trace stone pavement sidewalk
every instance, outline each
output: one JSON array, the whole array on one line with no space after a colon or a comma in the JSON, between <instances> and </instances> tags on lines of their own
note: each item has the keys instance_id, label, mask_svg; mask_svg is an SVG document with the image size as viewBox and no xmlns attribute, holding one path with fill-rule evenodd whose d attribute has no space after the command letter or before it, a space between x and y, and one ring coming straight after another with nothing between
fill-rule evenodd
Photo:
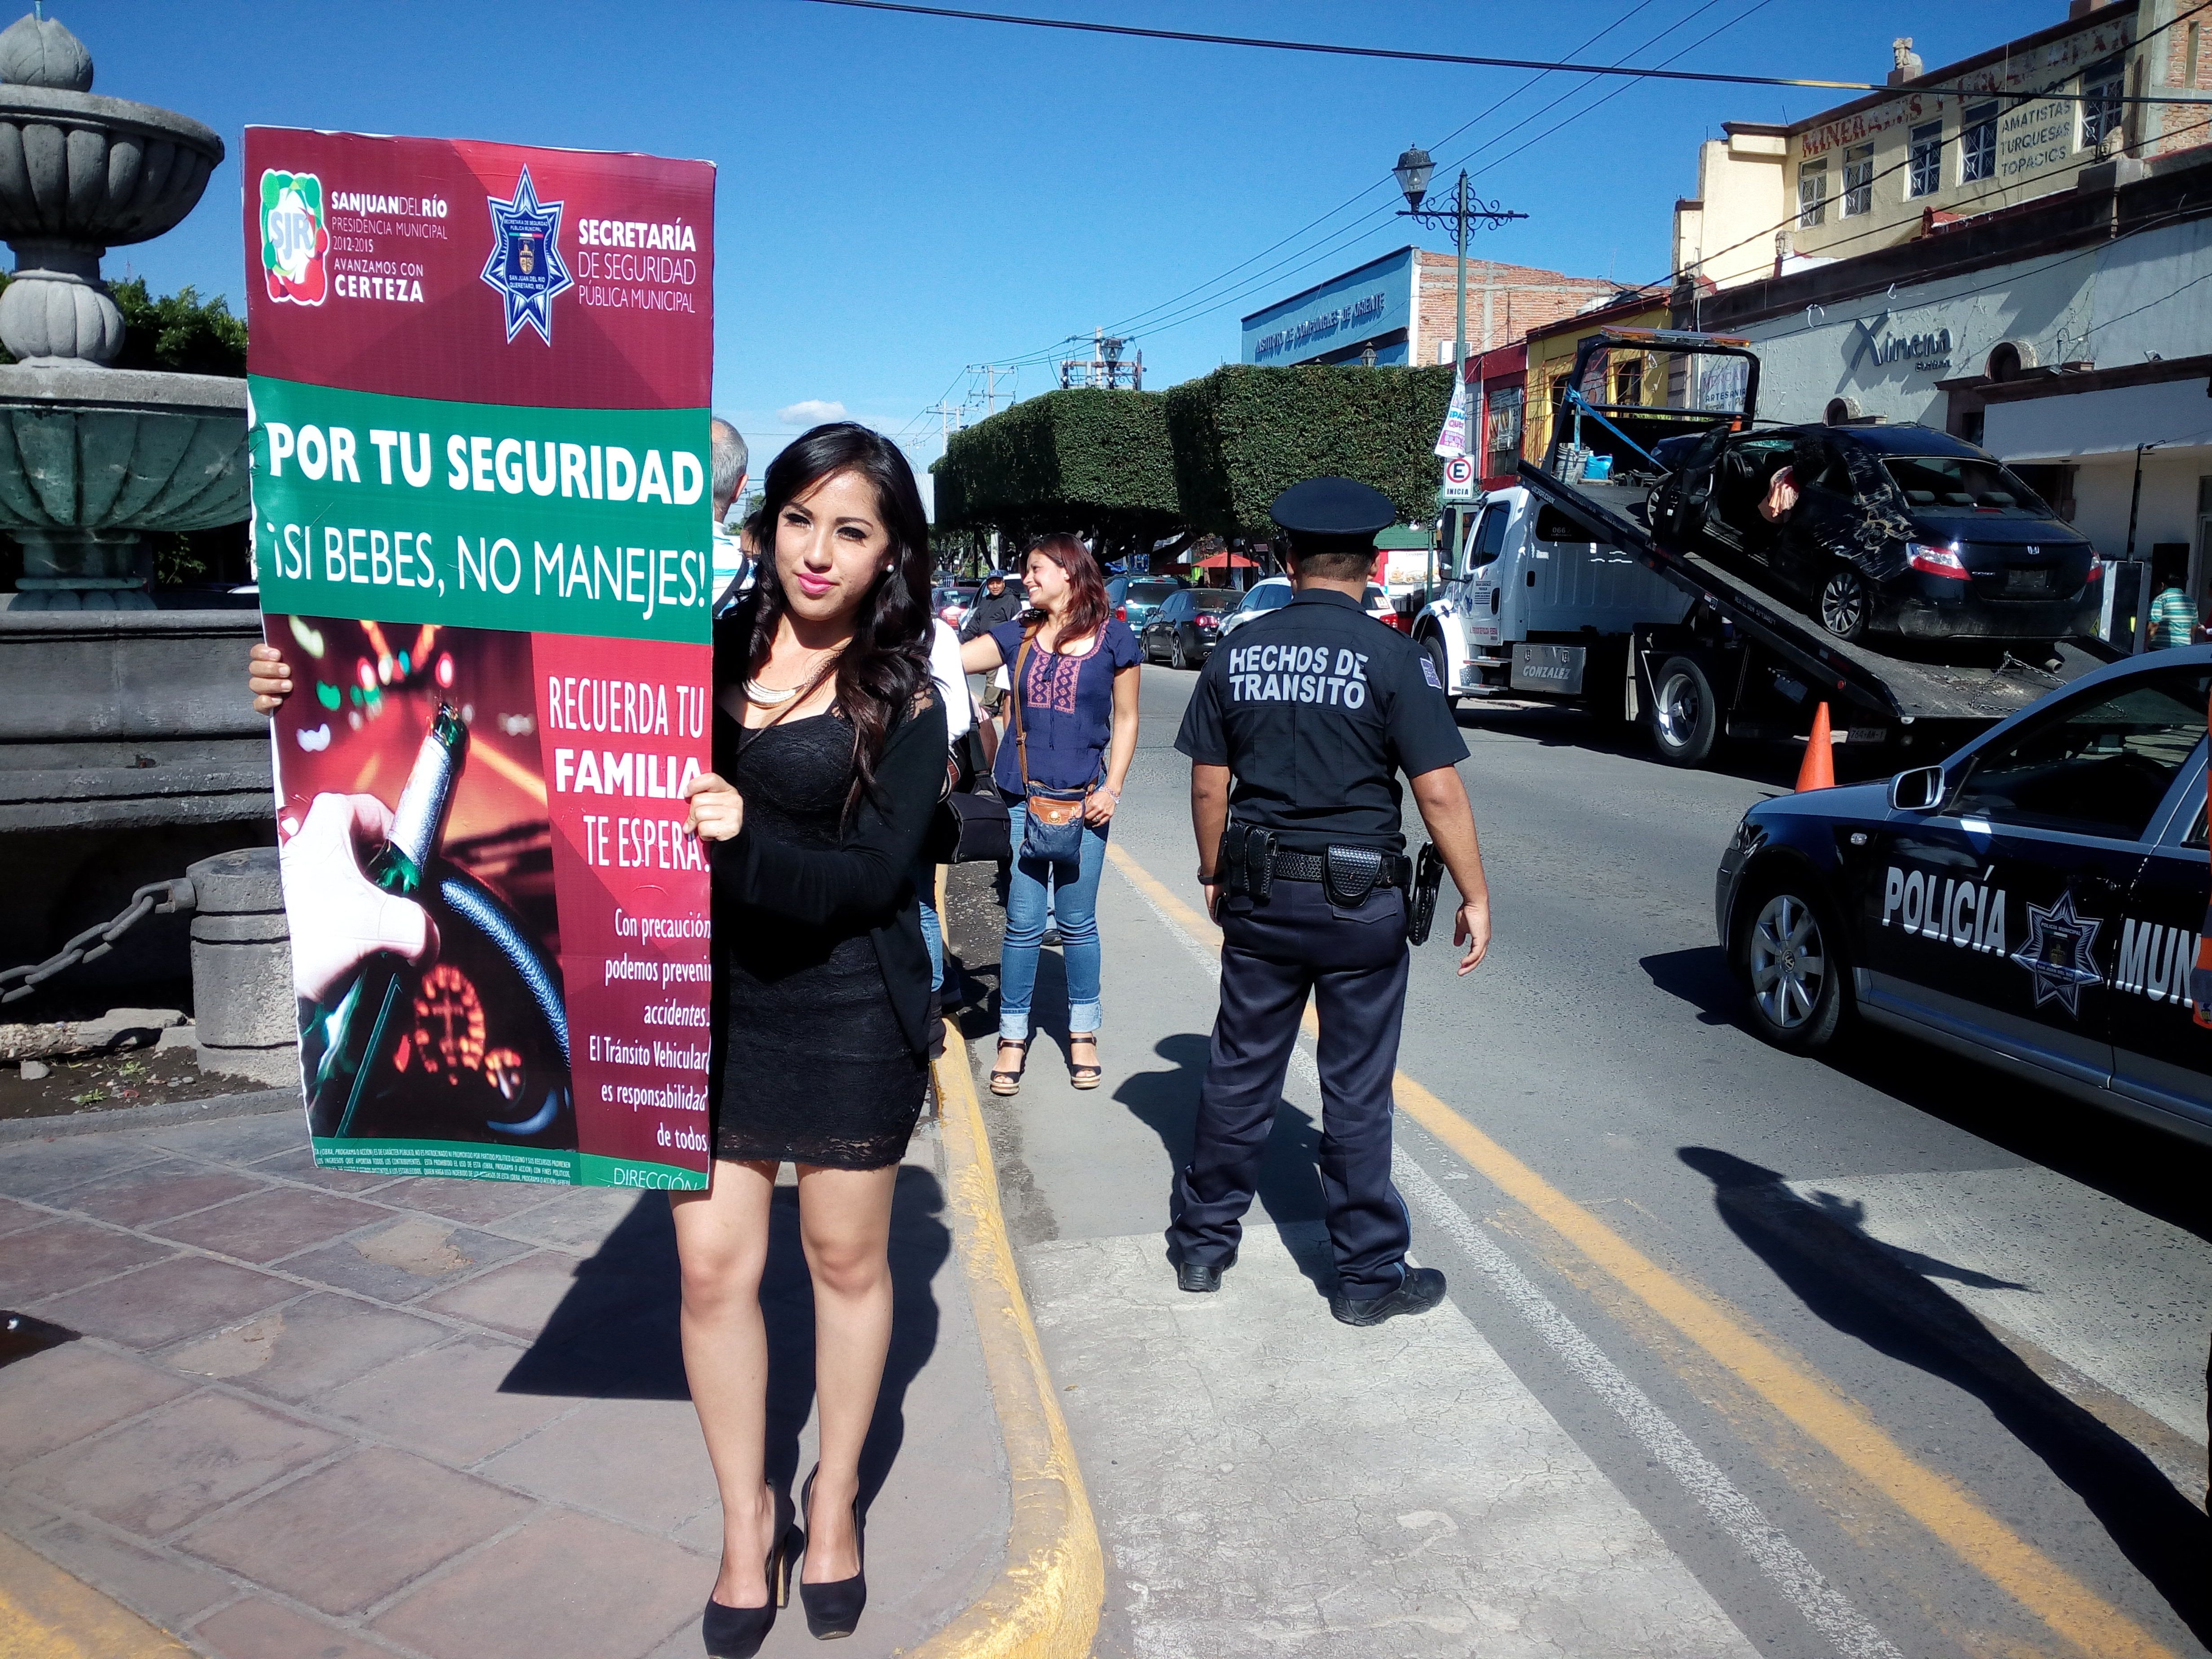
<instances>
[{"instance_id":1,"label":"stone pavement sidewalk","mask_svg":"<svg viewBox=\"0 0 2212 1659\"><path fill-rule=\"evenodd\" d=\"M696 1625L720 1554L720 1512L678 1352L673 1235L661 1194L385 1177L313 1168L295 1111L0 1145L0 1304L82 1335L0 1368L0 1531L217 1659L672 1659L700 1652ZM868 1458L871 1606L854 1655L906 1651L973 1601L1000 1572L1008 1530L1006 1468L970 1304L946 1224L939 1145L926 1124L899 1176L892 1249L897 1301L893 1351ZM812 1464L808 1292L790 1188L778 1193L769 1273L771 1474L791 1482ZM794 1655L814 1647L794 1604L763 1651Z\"/></svg>"}]
</instances>

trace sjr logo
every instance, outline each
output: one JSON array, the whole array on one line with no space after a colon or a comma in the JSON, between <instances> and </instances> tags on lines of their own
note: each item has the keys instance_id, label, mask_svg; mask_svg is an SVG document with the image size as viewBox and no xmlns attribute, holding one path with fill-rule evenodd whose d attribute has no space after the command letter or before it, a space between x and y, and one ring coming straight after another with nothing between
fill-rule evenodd
<instances>
[{"instance_id":1,"label":"sjr logo","mask_svg":"<svg viewBox=\"0 0 2212 1659\"><path fill-rule=\"evenodd\" d=\"M264 172L259 190L263 265L270 298L275 301L319 307L329 295L325 258L330 244L321 185L318 175L270 170Z\"/></svg>"}]
</instances>

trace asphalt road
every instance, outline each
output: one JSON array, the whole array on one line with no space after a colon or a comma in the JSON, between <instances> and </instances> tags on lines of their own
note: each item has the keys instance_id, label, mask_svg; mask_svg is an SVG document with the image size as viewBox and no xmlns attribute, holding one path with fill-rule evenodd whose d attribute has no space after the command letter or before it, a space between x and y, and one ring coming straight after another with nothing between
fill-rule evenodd
<instances>
[{"instance_id":1,"label":"asphalt road","mask_svg":"<svg viewBox=\"0 0 2212 1659\"><path fill-rule=\"evenodd\" d=\"M1486 707L1461 713L1472 755L1465 767L1493 888L1497 937L1489 961L1465 981L1442 940L1416 953L1400 1069L1500 1149L1486 1168L1421 1127L1401 1089L1400 1139L1419 1260L1447 1270L1459 1309L1762 1654L2203 1653L2212 1633L2212 1533L2204 1519L2207 1337L2212 1321L2212 1156L1903 1039L1865 1031L1827 1061L1783 1055L1750 1035L1713 936L1713 868L1742 809L1787 784L1796 757L1775 750L1686 773L1650 761L1633 732L1612 741L1572 710ZM1109 1159L1033 1107L994 1123L1018 1243L1076 1231L1135 1233L1160 1194L1154 1172L1113 1194ZM1171 743L1194 675L1147 667L1139 755L1114 834L1116 850L1194 906L1184 765ZM1146 979L1109 933L1109 1027ZM1279 1224L1317 1216L1308 1187L1277 1180L1261 1203ZM1180 1007L1167 1029L1203 1033L1211 1011ZM1277 1139L1312 1133L1301 1114L1286 1114ZM1533 1180L1499 1175L1516 1158Z\"/></svg>"}]
</instances>

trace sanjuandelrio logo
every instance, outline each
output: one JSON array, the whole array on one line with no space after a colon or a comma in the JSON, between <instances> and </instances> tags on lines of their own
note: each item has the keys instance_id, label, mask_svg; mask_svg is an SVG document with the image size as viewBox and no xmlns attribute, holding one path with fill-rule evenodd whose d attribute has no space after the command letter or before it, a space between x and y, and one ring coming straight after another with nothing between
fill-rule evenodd
<instances>
[{"instance_id":1,"label":"sanjuandelrio logo","mask_svg":"<svg viewBox=\"0 0 2212 1659\"><path fill-rule=\"evenodd\" d=\"M262 173L260 192L262 261L270 300L319 307L329 295L325 258L330 245L322 185L317 174L269 169Z\"/></svg>"}]
</instances>

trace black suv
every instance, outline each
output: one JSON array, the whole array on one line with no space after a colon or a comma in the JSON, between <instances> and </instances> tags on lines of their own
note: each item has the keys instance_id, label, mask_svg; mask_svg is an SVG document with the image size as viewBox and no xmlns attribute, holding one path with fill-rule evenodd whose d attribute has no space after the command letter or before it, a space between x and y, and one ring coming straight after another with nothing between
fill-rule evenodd
<instances>
[{"instance_id":1,"label":"black suv","mask_svg":"<svg viewBox=\"0 0 2212 1659\"><path fill-rule=\"evenodd\" d=\"M2048 642L2092 632L2101 600L2100 570L2092 545L1995 457L1960 440L1918 424L1837 427L1813 425L1679 436L1659 445L1659 459L1674 470L1654 491L1649 507L1654 531L1724 564L1806 611L1836 637L1855 641L1878 631L1923 641L1974 637ZM1798 491L1795 506L1771 523L1761 509L1784 467Z\"/></svg>"}]
</instances>

